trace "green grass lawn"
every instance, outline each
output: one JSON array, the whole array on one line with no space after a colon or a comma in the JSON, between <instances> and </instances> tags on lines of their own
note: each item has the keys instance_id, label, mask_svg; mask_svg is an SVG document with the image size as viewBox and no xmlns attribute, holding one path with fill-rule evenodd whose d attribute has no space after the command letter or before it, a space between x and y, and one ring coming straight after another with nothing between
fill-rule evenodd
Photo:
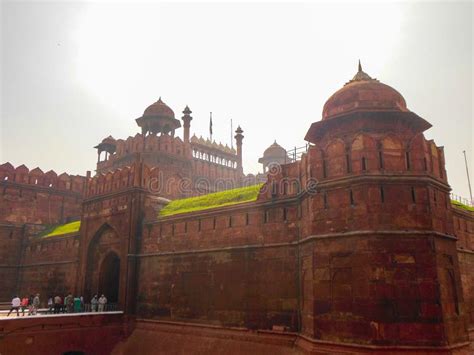
<instances>
[{"instance_id":1,"label":"green grass lawn","mask_svg":"<svg viewBox=\"0 0 474 355\"><path fill-rule=\"evenodd\" d=\"M80 221L76 221L65 224L53 226L53 227L47 230L41 234L41 237L51 237L66 234L77 232L79 231L80 227Z\"/></svg>"},{"instance_id":2,"label":"green grass lawn","mask_svg":"<svg viewBox=\"0 0 474 355\"><path fill-rule=\"evenodd\" d=\"M452 205L453 205L459 208L472 212L474 212L474 207L472 207L465 205L460 202L455 200L451 200Z\"/></svg>"},{"instance_id":3,"label":"green grass lawn","mask_svg":"<svg viewBox=\"0 0 474 355\"><path fill-rule=\"evenodd\" d=\"M184 213L203 210L232 205L245 202L256 201L260 190L263 184L256 185L229 190L209 194L200 196L182 199L172 201L161 210L159 214L161 216L167 216Z\"/></svg>"}]
</instances>

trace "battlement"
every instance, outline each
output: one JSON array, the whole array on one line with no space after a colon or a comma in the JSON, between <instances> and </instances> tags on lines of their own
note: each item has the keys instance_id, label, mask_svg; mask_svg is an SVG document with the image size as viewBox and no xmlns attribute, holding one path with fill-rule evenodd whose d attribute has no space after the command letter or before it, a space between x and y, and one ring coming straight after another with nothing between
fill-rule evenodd
<instances>
[{"instance_id":1,"label":"battlement","mask_svg":"<svg viewBox=\"0 0 474 355\"><path fill-rule=\"evenodd\" d=\"M52 170L45 173L38 167L30 171L25 165L21 165L15 168L13 165L8 162L0 165L0 183L12 183L52 189L56 190L69 191L75 192L81 194L83 193L86 179L86 177L78 175L71 175L64 173L57 175L57 173Z\"/></svg>"},{"instance_id":2,"label":"battlement","mask_svg":"<svg viewBox=\"0 0 474 355\"><path fill-rule=\"evenodd\" d=\"M183 159L189 156L185 144L179 137L175 137L168 135L155 136L153 135L145 136L142 134L137 133L134 137L130 136L125 140L121 139L114 140L115 151L111 154L106 154L106 158L100 162L100 152L99 155L99 160L97 164L97 172L104 172L113 169L122 167L131 164L136 153L162 153L179 159L179 158Z\"/></svg>"},{"instance_id":3,"label":"battlement","mask_svg":"<svg viewBox=\"0 0 474 355\"><path fill-rule=\"evenodd\" d=\"M145 188L149 190L158 190L158 187L160 170L157 166L151 168L139 161L135 161L132 165L109 171L105 173L100 173L89 179L87 186L86 195L87 198L116 192L133 187L138 187Z\"/></svg>"},{"instance_id":4,"label":"battlement","mask_svg":"<svg viewBox=\"0 0 474 355\"><path fill-rule=\"evenodd\" d=\"M130 187L135 185L135 165L127 166L103 173L99 173L95 176L89 179L86 194L87 198L103 194L117 191L126 188Z\"/></svg>"}]
</instances>

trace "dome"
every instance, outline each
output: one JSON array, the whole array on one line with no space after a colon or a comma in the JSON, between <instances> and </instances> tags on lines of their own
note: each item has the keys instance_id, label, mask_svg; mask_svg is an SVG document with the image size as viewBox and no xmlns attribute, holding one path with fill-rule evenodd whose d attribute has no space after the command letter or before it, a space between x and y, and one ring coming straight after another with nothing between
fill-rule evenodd
<instances>
[{"instance_id":1,"label":"dome","mask_svg":"<svg viewBox=\"0 0 474 355\"><path fill-rule=\"evenodd\" d=\"M275 164L278 165L285 164L289 161L286 150L281 146L275 140L273 144L268 147L264 152L262 157L257 161L262 164L265 172L269 168Z\"/></svg>"},{"instance_id":2,"label":"dome","mask_svg":"<svg viewBox=\"0 0 474 355\"><path fill-rule=\"evenodd\" d=\"M109 136L103 139L101 143L106 144L115 144L116 142L116 141L110 134Z\"/></svg>"},{"instance_id":3,"label":"dome","mask_svg":"<svg viewBox=\"0 0 474 355\"><path fill-rule=\"evenodd\" d=\"M323 109L322 119L324 120L339 116L348 113L356 111L389 111L410 112L407 108L406 103L402 95L397 91L391 87L382 83L377 80L372 78L363 71L359 61L359 66L358 71L354 77L339 90L330 97L326 102Z\"/></svg>"},{"instance_id":4,"label":"dome","mask_svg":"<svg viewBox=\"0 0 474 355\"><path fill-rule=\"evenodd\" d=\"M175 116L173 110L161 100L161 96L156 102L149 106L148 106L144 112L143 117L152 117L157 116L164 117L175 118Z\"/></svg>"},{"instance_id":5,"label":"dome","mask_svg":"<svg viewBox=\"0 0 474 355\"><path fill-rule=\"evenodd\" d=\"M285 157L286 155L286 150L282 147L275 141L274 142L274 143L265 150L263 154L263 157L268 158L277 157L275 158Z\"/></svg>"}]
</instances>

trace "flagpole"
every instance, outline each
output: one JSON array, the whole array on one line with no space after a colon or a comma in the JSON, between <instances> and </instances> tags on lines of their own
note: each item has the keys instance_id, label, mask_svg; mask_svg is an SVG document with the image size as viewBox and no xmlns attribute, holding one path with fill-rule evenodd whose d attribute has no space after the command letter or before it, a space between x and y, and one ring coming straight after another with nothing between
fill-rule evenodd
<instances>
[{"instance_id":1,"label":"flagpole","mask_svg":"<svg viewBox=\"0 0 474 355\"><path fill-rule=\"evenodd\" d=\"M468 183L470 196L470 201L471 205L473 204L473 200L471 186L469 173L467 161L466 154L465 150L463 150L466 171Z\"/></svg>"},{"instance_id":2,"label":"flagpole","mask_svg":"<svg viewBox=\"0 0 474 355\"><path fill-rule=\"evenodd\" d=\"M231 149L233 149L233 122L231 118L230 122L231 120L231 129L230 133L231 143Z\"/></svg>"},{"instance_id":3,"label":"flagpole","mask_svg":"<svg viewBox=\"0 0 474 355\"><path fill-rule=\"evenodd\" d=\"M212 128L212 112L210 112L210 124L209 128L210 134L210 140L212 143L212 133L213 135Z\"/></svg>"}]
</instances>

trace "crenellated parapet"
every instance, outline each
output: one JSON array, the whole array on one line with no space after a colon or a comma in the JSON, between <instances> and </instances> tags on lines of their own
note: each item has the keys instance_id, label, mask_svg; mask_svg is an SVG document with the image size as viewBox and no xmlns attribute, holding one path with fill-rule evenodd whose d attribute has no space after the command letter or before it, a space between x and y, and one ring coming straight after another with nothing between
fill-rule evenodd
<instances>
[{"instance_id":1,"label":"crenellated parapet","mask_svg":"<svg viewBox=\"0 0 474 355\"><path fill-rule=\"evenodd\" d=\"M86 198L97 196L104 194L111 193L127 188L140 185L137 174L137 167L135 163L131 166L126 166L103 173L99 173L95 176L89 179L87 186Z\"/></svg>"},{"instance_id":2,"label":"crenellated parapet","mask_svg":"<svg viewBox=\"0 0 474 355\"><path fill-rule=\"evenodd\" d=\"M69 218L80 215L80 208L85 189L86 177L77 175L69 175L65 173L58 176L53 170L44 173L39 167L30 171L24 164L15 168L11 163L0 164L0 222L2 221L20 224L26 223L47 224L61 223Z\"/></svg>"},{"instance_id":3,"label":"crenellated parapet","mask_svg":"<svg viewBox=\"0 0 474 355\"><path fill-rule=\"evenodd\" d=\"M97 171L98 173L123 167L132 163L136 154L140 153L145 156L147 163L151 165L156 164L160 158L163 159L169 158L181 160L187 159L189 154L185 144L180 138L169 135L159 135L161 136L151 135L146 136L137 133L134 137L131 136L124 140L120 139L115 140L113 153L109 153L104 160L99 160L97 164Z\"/></svg>"},{"instance_id":4,"label":"crenellated parapet","mask_svg":"<svg viewBox=\"0 0 474 355\"><path fill-rule=\"evenodd\" d=\"M115 193L133 188L139 188L153 194L170 198L177 198L192 194L192 191L183 190L182 194L179 189L185 189L186 185L183 181L182 177L173 174L158 167L151 167L139 160L137 160L129 166L125 166L105 173L100 173L88 180L87 189L85 197L92 198ZM188 185L192 182L190 180Z\"/></svg>"},{"instance_id":5,"label":"crenellated parapet","mask_svg":"<svg viewBox=\"0 0 474 355\"><path fill-rule=\"evenodd\" d=\"M82 194L84 190L84 186L86 179L86 177L78 175L71 175L64 173L57 175L57 173L52 170L45 173L38 167L30 171L25 165L21 165L15 168L13 165L8 162L0 165L0 183L4 184L14 184L29 185L33 187L46 188L54 190L67 191Z\"/></svg>"}]
</instances>

